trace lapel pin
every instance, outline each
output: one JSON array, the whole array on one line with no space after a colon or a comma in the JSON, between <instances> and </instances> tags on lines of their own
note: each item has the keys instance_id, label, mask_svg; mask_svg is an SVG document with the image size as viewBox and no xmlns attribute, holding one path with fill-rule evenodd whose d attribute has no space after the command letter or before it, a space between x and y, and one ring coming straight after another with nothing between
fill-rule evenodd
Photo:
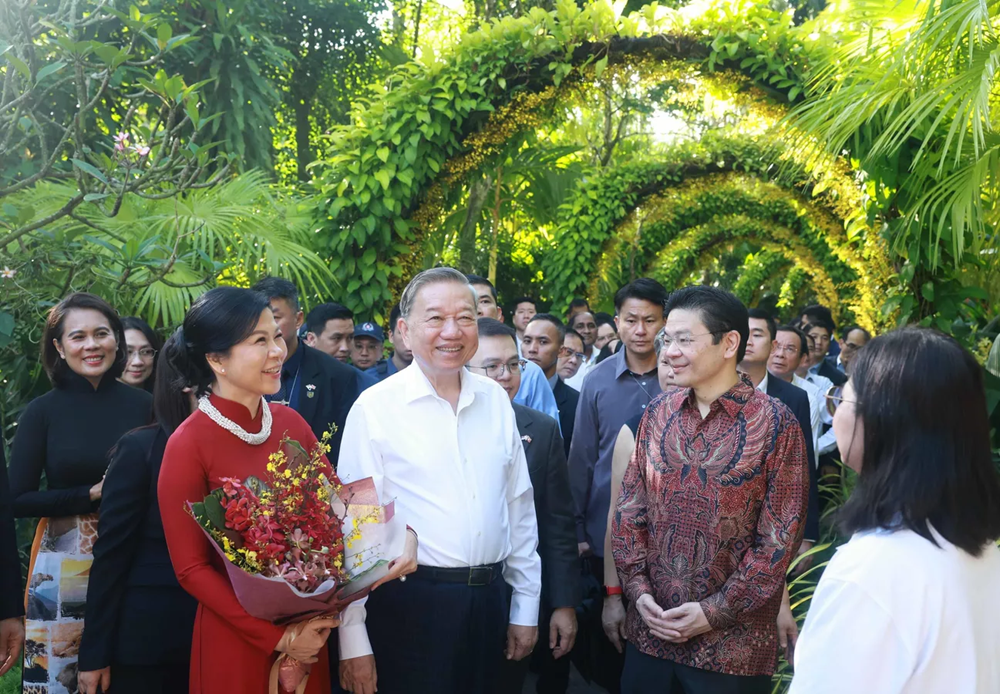
<instances>
[{"instance_id":1,"label":"lapel pin","mask_svg":"<svg viewBox=\"0 0 1000 694\"><path fill-rule=\"evenodd\" d=\"M307 396L309 398L313 398L315 394L316 385L312 384L306 384Z\"/></svg>"},{"instance_id":2,"label":"lapel pin","mask_svg":"<svg viewBox=\"0 0 1000 694\"><path fill-rule=\"evenodd\" d=\"M526 443L526 444L530 444L532 441L531 437L528 435L524 435L520 437L522 441Z\"/></svg>"}]
</instances>

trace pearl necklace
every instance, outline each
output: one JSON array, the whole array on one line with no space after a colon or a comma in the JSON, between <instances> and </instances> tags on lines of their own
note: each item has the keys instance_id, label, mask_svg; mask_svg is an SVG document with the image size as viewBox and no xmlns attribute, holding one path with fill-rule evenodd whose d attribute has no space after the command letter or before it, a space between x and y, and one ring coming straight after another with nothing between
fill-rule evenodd
<instances>
[{"instance_id":1,"label":"pearl necklace","mask_svg":"<svg viewBox=\"0 0 1000 694\"><path fill-rule=\"evenodd\" d=\"M250 445L261 445L270 437L272 426L272 415L267 402L261 397L261 406L263 410L261 432L254 434L250 433L222 414L210 401L209 396L205 395L198 400L198 408L217 424Z\"/></svg>"}]
</instances>

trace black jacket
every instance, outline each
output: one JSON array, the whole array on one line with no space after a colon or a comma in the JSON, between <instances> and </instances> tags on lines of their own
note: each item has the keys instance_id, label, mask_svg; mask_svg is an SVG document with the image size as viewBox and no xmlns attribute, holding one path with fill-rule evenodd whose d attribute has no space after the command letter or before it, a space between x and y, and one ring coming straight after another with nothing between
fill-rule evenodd
<instances>
[{"instance_id":1,"label":"black jacket","mask_svg":"<svg viewBox=\"0 0 1000 694\"><path fill-rule=\"evenodd\" d=\"M0 446L0 620L22 616L24 612L24 598L21 577L21 565L17 546L15 525L7 473L7 468L2 446Z\"/></svg>"},{"instance_id":2,"label":"black jacket","mask_svg":"<svg viewBox=\"0 0 1000 694\"><path fill-rule=\"evenodd\" d=\"M564 452L568 456L571 441L573 436L577 407L579 399L579 392L570 386L566 385L562 379L557 377L557 381L553 391L560 417L560 428L564 444Z\"/></svg>"},{"instance_id":3,"label":"black jacket","mask_svg":"<svg viewBox=\"0 0 1000 694\"><path fill-rule=\"evenodd\" d=\"M817 543L819 536L818 474L813 443L809 397L803 389L769 374L767 388L767 395L779 400L789 408L800 423L805 438L809 476L809 495L807 515L803 538Z\"/></svg>"},{"instance_id":4,"label":"black jacket","mask_svg":"<svg viewBox=\"0 0 1000 694\"><path fill-rule=\"evenodd\" d=\"M157 480L168 435L160 426L149 426L126 434L119 442L104 482L98 533L88 587L84 632L79 655L80 671L96 670L115 663L134 665L186 664L190 657L193 627L197 603L180 587L171 564L161 522L157 494Z\"/></svg>"},{"instance_id":5,"label":"black jacket","mask_svg":"<svg viewBox=\"0 0 1000 694\"><path fill-rule=\"evenodd\" d=\"M323 433L333 425L337 426L330 443L332 450L328 457L332 466L336 469L343 430L348 413L364 386L362 373L353 367L345 364L321 351L304 344L301 340L297 348L304 350L300 370L300 388L295 408L310 426L317 438L321 438Z\"/></svg>"},{"instance_id":6,"label":"black jacket","mask_svg":"<svg viewBox=\"0 0 1000 694\"><path fill-rule=\"evenodd\" d=\"M836 367L835 360L828 357L823 360L817 372L819 375L823 376L832 381L835 386L842 386L847 382L848 378L846 374Z\"/></svg>"},{"instance_id":7,"label":"black jacket","mask_svg":"<svg viewBox=\"0 0 1000 694\"><path fill-rule=\"evenodd\" d=\"M521 405L513 404L517 425L525 452L530 479L533 487L539 539L538 550L542 566L542 601L548 608L575 607L579 600L579 565L575 529L575 520L568 478L568 471L564 449L557 423L551 417Z\"/></svg>"}]
</instances>

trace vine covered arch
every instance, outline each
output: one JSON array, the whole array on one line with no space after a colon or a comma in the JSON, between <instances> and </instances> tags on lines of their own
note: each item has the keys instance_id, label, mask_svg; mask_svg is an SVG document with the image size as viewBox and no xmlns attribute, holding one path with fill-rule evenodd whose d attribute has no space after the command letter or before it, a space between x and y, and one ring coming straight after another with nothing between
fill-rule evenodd
<instances>
[{"instance_id":1,"label":"vine covered arch","mask_svg":"<svg viewBox=\"0 0 1000 694\"><path fill-rule=\"evenodd\" d=\"M553 294L567 301L575 294L584 294L600 303L608 303L615 288L640 274L660 278L671 289L691 274L692 262L718 244L695 243L708 240L706 228L719 228L718 220L725 220L729 241L751 237L765 248L778 251L815 281L816 293L838 313L842 305L863 325L872 331L886 323L879 296L891 279L891 268L883 245L873 234L856 231L862 221L855 219L854 240L844 228L850 214L862 207L859 193L850 178L831 171L810 170L779 150L773 140L753 137L731 138L712 136L680 146L659 161L625 165L585 182L564 207L554 241L554 249L546 258L545 275L553 287ZM790 286L784 292L786 303L799 293ZM689 229L702 229L701 235L686 234ZM742 233L749 224L753 234Z\"/></svg>"},{"instance_id":2,"label":"vine covered arch","mask_svg":"<svg viewBox=\"0 0 1000 694\"><path fill-rule=\"evenodd\" d=\"M551 12L536 8L521 17L500 19L463 38L457 46L435 62L402 65L385 87L354 111L351 124L332 133L328 155L316 163L316 181L325 201L317 232L328 240L330 265L352 309L367 314L381 315L406 282L422 266L421 242L440 225L446 201L468 176L494 163L508 143L547 122L558 102L574 89L584 89L605 71L639 63L652 70L667 67L708 79L728 80L737 96L751 101L758 135L779 121L786 110L781 93L793 100L802 91L809 46L794 30L787 15L771 11L765 2L751 3L736 16L719 5L694 18L653 4L625 17L605 0L596 0L580 8L573 0L561 0ZM773 154L749 139L742 154L736 146L723 154L732 162L720 170L742 170L767 175L768 159L751 160L754 155ZM607 220L590 241L598 254L633 204ZM545 264L547 282L554 282L553 295L571 285L566 270L553 261ZM638 202L664 187L663 180L644 194L641 176L656 172L637 166L634 196ZM820 185L829 185L830 176L817 168L801 191L815 193ZM861 204L836 216L842 236L845 220L858 221ZM696 172L678 166L673 174L660 172L675 183ZM875 235L854 229L861 245L879 246ZM692 143L689 148L711 153L712 143ZM753 84L767 85L771 96L760 96ZM737 73L711 73L723 65L737 69ZM599 194L619 203L610 187ZM557 232L556 253L568 238ZM714 172L709 164L703 162L702 173Z\"/></svg>"}]
</instances>

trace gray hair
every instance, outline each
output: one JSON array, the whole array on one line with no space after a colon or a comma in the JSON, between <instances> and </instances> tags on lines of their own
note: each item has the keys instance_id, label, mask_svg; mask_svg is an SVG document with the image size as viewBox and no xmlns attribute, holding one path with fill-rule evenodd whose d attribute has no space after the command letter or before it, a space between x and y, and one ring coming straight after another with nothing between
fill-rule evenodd
<instances>
[{"instance_id":1,"label":"gray hair","mask_svg":"<svg viewBox=\"0 0 1000 694\"><path fill-rule=\"evenodd\" d=\"M404 290L399 303L401 318L408 318L418 293L424 286L446 282L460 284L468 287L472 298L473 309L475 310L478 298L475 291L464 274L451 267L436 267L421 272L412 278Z\"/></svg>"},{"instance_id":2,"label":"gray hair","mask_svg":"<svg viewBox=\"0 0 1000 694\"><path fill-rule=\"evenodd\" d=\"M664 346L666 333L665 327L660 329L660 330L655 337L653 345L655 353L659 357Z\"/></svg>"}]
</instances>

